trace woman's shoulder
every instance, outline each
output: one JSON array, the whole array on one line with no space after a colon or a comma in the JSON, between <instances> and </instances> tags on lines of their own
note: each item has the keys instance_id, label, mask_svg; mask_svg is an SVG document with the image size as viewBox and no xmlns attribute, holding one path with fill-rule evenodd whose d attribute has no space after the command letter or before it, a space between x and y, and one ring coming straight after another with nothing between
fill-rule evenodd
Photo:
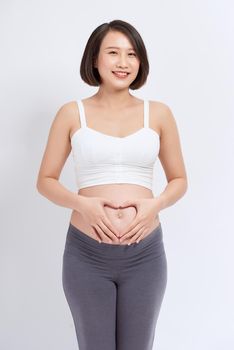
<instances>
[{"instance_id":1,"label":"woman's shoulder","mask_svg":"<svg viewBox=\"0 0 234 350\"><path fill-rule=\"evenodd\" d=\"M56 117L61 120L64 120L64 122L70 123L73 121L75 116L77 119L77 113L79 113L79 112L76 99L71 101L65 102L63 104L59 106L57 110Z\"/></svg>"},{"instance_id":2,"label":"woman's shoulder","mask_svg":"<svg viewBox=\"0 0 234 350\"><path fill-rule=\"evenodd\" d=\"M162 113L162 112L167 113L170 108L167 104L161 101L157 100L147 100L149 101L149 105L152 110Z\"/></svg>"},{"instance_id":3,"label":"woman's shoulder","mask_svg":"<svg viewBox=\"0 0 234 350\"><path fill-rule=\"evenodd\" d=\"M66 130L69 135L70 135L74 127L80 126L79 125L79 111L78 109L76 100L72 100L72 101L65 102L58 107L53 121L53 124L64 130Z\"/></svg>"},{"instance_id":4,"label":"woman's shoulder","mask_svg":"<svg viewBox=\"0 0 234 350\"><path fill-rule=\"evenodd\" d=\"M161 101L155 100L149 100L150 116L152 119L153 125L157 125L159 127L160 131L161 132L176 123L175 118L171 109L169 105Z\"/></svg>"},{"instance_id":5,"label":"woman's shoulder","mask_svg":"<svg viewBox=\"0 0 234 350\"><path fill-rule=\"evenodd\" d=\"M156 118L161 118L168 119L173 118L173 114L171 109L169 105L161 101L151 100L149 100L150 111L152 112L152 115L156 115L158 117Z\"/></svg>"},{"instance_id":6,"label":"woman's shoulder","mask_svg":"<svg viewBox=\"0 0 234 350\"><path fill-rule=\"evenodd\" d=\"M77 108L77 101L75 100L71 100L73 101L69 101L65 102L58 107L58 111L59 111L61 115L69 115L73 113L74 113L74 112Z\"/></svg>"}]
</instances>

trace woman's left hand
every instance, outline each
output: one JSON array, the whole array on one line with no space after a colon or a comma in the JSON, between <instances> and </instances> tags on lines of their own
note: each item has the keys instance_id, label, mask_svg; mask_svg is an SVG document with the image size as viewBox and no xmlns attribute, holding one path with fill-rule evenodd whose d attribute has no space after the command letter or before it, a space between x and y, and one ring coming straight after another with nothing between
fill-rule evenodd
<instances>
[{"instance_id":1,"label":"woman's left hand","mask_svg":"<svg viewBox=\"0 0 234 350\"><path fill-rule=\"evenodd\" d=\"M128 245L135 242L139 242L143 238L147 232L151 227L160 209L159 202L156 197L153 198L139 199L131 201L126 201L118 208L122 208L130 206L135 206L137 213L132 223L124 233L119 240L122 242L126 239L130 238Z\"/></svg>"}]
</instances>

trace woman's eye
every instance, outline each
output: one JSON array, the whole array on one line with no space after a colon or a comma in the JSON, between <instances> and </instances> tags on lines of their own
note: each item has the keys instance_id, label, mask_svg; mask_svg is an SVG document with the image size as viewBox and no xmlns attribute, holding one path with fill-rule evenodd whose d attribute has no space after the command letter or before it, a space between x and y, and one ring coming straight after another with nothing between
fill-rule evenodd
<instances>
[{"instance_id":1,"label":"woman's eye","mask_svg":"<svg viewBox=\"0 0 234 350\"><path fill-rule=\"evenodd\" d=\"M118 53L115 51L111 51L108 53L112 54L113 53ZM135 53L129 53L129 55L137 56L136 55Z\"/></svg>"}]
</instances>

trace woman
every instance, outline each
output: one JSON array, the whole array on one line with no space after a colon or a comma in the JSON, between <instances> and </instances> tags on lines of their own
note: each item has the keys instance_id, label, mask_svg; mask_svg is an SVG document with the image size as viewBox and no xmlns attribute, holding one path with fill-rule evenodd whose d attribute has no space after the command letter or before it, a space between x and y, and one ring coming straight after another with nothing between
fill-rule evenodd
<instances>
[{"instance_id":1,"label":"woman","mask_svg":"<svg viewBox=\"0 0 234 350\"><path fill-rule=\"evenodd\" d=\"M147 53L141 36L133 26L121 20L115 20L98 26L92 33L85 48L80 69L82 79L91 86L99 86L97 93L85 99L66 103L58 111L52 124L38 177L37 188L40 193L58 205L73 209L67 233L63 259L63 287L74 322L79 348L81 350L150 350L153 346L156 324L166 287L167 279L167 262L163 242L163 234L158 212L175 203L187 191L187 179L176 122L169 107L161 102L137 98L130 94L129 89L136 90L145 84L149 70ZM73 156L78 192L73 194L59 182L59 177L65 162L71 151ZM152 191L153 167L158 156L161 161L168 183L164 191L155 198Z\"/></svg>"}]
</instances>

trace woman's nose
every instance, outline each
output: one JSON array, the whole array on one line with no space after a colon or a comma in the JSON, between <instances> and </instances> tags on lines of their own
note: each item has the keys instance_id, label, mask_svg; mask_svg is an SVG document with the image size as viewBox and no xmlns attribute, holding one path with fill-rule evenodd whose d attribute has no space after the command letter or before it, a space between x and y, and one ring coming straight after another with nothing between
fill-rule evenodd
<instances>
[{"instance_id":1,"label":"woman's nose","mask_svg":"<svg viewBox=\"0 0 234 350\"><path fill-rule=\"evenodd\" d=\"M127 60L125 56L126 55L120 55L119 60L118 59L119 66L126 68L127 68Z\"/></svg>"}]
</instances>

